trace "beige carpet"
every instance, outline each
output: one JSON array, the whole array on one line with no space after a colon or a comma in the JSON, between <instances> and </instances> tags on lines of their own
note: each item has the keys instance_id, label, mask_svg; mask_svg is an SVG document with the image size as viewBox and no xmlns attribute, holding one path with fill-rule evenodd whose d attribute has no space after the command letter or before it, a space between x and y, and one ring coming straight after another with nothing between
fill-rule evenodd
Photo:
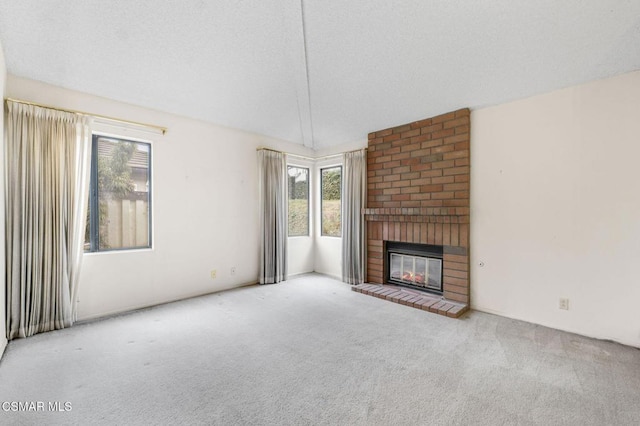
<instances>
[{"instance_id":1,"label":"beige carpet","mask_svg":"<svg viewBox=\"0 0 640 426\"><path fill-rule=\"evenodd\" d=\"M640 425L640 350L473 311L459 321L352 292L347 285L319 275L307 275L277 285L249 287L180 302L11 342L0 365L0 424L102 424L143 425L162 424L275 425L326 424L337 425L462 424L499 425L528 424L551 425ZM45 409L33 411L11 411L20 402L42 402Z\"/></svg>"}]
</instances>

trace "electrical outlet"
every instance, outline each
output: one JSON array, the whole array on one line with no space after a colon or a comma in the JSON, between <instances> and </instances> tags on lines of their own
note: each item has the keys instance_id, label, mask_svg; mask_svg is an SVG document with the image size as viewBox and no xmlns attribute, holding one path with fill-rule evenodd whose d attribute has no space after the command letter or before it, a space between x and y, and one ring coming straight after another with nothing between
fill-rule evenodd
<instances>
[{"instance_id":1,"label":"electrical outlet","mask_svg":"<svg viewBox=\"0 0 640 426\"><path fill-rule=\"evenodd\" d=\"M212 280L215 279L216 279L217 275L217 270L213 269L215 270L211 270L210 275Z\"/></svg>"},{"instance_id":2,"label":"electrical outlet","mask_svg":"<svg viewBox=\"0 0 640 426\"><path fill-rule=\"evenodd\" d=\"M569 310L569 299L567 298L560 298L559 301L559 309L564 310Z\"/></svg>"},{"instance_id":3,"label":"electrical outlet","mask_svg":"<svg viewBox=\"0 0 640 426\"><path fill-rule=\"evenodd\" d=\"M235 267L231 267L230 271L230 275L235 275L236 271L236 267L234 266Z\"/></svg>"}]
</instances>

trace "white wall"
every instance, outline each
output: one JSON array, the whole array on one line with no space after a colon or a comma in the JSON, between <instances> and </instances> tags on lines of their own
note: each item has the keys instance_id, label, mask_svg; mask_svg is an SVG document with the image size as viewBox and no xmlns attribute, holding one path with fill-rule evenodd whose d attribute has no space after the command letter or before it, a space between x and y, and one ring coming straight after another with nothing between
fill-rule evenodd
<instances>
[{"instance_id":1,"label":"white wall","mask_svg":"<svg viewBox=\"0 0 640 426\"><path fill-rule=\"evenodd\" d=\"M0 43L0 100L2 100L0 107L0 137L2 142L0 145L0 199L4 200L5 193L4 188L4 99L6 76L6 68L2 46ZM0 293L0 357L1 357L7 345L6 332L6 317L5 292L4 287ZM5 244L0 244L0 276L6 287L5 272ZM4 225L5 217L5 211L4 206L0 210L0 241L5 241L5 229Z\"/></svg>"},{"instance_id":2,"label":"white wall","mask_svg":"<svg viewBox=\"0 0 640 426\"><path fill-rule=\"evenodd\" d=\"M361 140L315 151L313 155L316 161L302 161L291 157L290 163L303 165L310 168L311 177L310 184L311 204L310 209L313 213L311 228L312 238L301 237L289 238L289 276L293 275L313 271L341 279L342 273L342 238L334 237L326 237L321 235L320 189L320 169L343 164L342 153L367 147L368 140L365 138Z\"/></svg>"},{"instance_id":3,"label":"white wall","mask_svg":"<svg viewBox=\"0 0 640 426\"><path fill-rule=\"evenodd\" d=\"M638 171L640 162L640 71L506 104L472 111L471 117L471 256L472 308L599 338L609 339L640 347L640 273L638 267L640 256L640 196ZM558 310L559 298L569 298L569 311Z\"/></svg>"},{"instance_id":4,"label":"white wall","mask_svg":"<svg viewBox=\"0 0 640 426\"><path fill-rule=\"evenodd\" d=\"M288 275L289 277L314 271L314 258L315 254L314 247L314 223L310 219L309 228L309 236L288 237ZM315 201L312 195L312 189L315 181L314 168L314 161L288 156L288 165L303 167L309 169L309 210L310 216L313 211Z\"/></svg>"},{"instance_id":5,"label":"white wall","mask_svg":"<svg viewBox=\"0 0 640 426\"><path fill-rule=\"evenodd\" d=\"M321 236L321 221L320 206L317 202L315 213L316 226L315 253L315 262L314 271L340 279L342 276L342 238L330 237L325 237ZM315 171L316 183L314 187L315 199L320 200L320 183L319 179L320 169L323 168L343 164L342 153L368 147L368 141L365 134L363 139L332 147L320 149L315 154L317 158Z\"/></svg>"},{"instance_id":6,"label":"white wall","mask_svg":"<svg viewBox=\"0 0 640 426\"><path fill-rule=\"evenodd\" d=\"M289 275L313 271L341 279L342 273L342 238L334 237L326 237L321 235L320 189L320 169L343 164L342 153L367 147L368 141L366 137L360 140L315 151L313 155L316 161L307 161L295 160L292 156L290 161L310 168L311 178L310 184L311 204L310 209L313 213L311 228L312 238L289 238Z\"/></svg>"},{"instance_id":7,"label":"white wall","mask_svg":"<svg viewBox=\"0 0 640 426\"><path fill-rule=\"evenodd\" d=\"M79 319L87 319L257 282L258 272L258 230L257 147L265 146L302 155L311 155L311 151L303 147L245 132L226 128L80 93L9 75L7 82L7 96L60 107L166 126L170 130L163 136L124 131L120 135L143 137L153 141L153 198L154 246L153 250L91 254L84 255L79 296ZM217 269L217 278L212 280L209 273L213 269ZM232 265L237 268L234 276L229 275Z\"/></svg>"},{"instance_id":8,"label":"white wall","mask_svg":"<svg viewBox=\"0 0 640 426\"><path fill-rule=\"evenodd\" d=\"M354 141L336 146L324 148L319 149L315 151L315 156L319 161L326 157L336 155L340 155L346 152L353 151L369 147L368 146L368 140L367 135L363 135L363 138L360 140ZM371 130L375 131L376 129Z\"/></svg>"},{"instance_id":9,"label":"white wall","mask_svg":"<svg viewBox=\"0 0 640 426\"><path fill-rule=\"evenodd\" d=\"M321 236L321 203L318 201L315 206L315 213L314 217L315 223L315 235L314 248L315 254L314 271L339 279L341 279L342 273L342 238L338 237ZM316 161L314 174L315 178L314 191L314 200L320 200L320 169L335 166L340 166L343 164L342 155Z\"/></svg>"}]
</instances>

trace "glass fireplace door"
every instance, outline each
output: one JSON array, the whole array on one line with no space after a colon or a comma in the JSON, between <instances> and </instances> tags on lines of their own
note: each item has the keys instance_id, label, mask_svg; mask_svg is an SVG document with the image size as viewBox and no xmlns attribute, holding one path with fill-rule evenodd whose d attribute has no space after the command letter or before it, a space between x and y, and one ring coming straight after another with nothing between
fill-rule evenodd
<instances>
[{"instance_id":1,"label":"glass fireplace door","mask_svg":"<svg viewBox=\"0 0 640 426\"><path fill-rule=\"evenodd\" d=\"M442 274L442 259L408 255L395 253L390 253L389 265L390 279L403 284L442 291L442 284L441 280Z\"/></svg>"}]
</instances>

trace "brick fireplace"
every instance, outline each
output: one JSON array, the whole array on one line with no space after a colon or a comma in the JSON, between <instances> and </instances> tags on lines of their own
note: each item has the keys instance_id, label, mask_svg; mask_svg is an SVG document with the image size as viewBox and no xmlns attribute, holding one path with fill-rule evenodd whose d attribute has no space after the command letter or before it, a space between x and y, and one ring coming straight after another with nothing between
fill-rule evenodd
<instances>
[{"instance_id":1,"label":"brick fireplace","mask_svg":"<svg viewBox=\"0 0 640 426\"><path fill-rule=\"evenodd\" d=\"M355 290L445 315L458 317L469 308L469 213L470 155L470 114L468 108L456 111L392 128L376 131L368 135L368 204L364 212L367 225L367 284ZM437 294L415 292L408 295L402 288L386 285L388 275L385 248L388 242L415 243L442 247L442 292Z\"/></svg>"}]
</instances>

